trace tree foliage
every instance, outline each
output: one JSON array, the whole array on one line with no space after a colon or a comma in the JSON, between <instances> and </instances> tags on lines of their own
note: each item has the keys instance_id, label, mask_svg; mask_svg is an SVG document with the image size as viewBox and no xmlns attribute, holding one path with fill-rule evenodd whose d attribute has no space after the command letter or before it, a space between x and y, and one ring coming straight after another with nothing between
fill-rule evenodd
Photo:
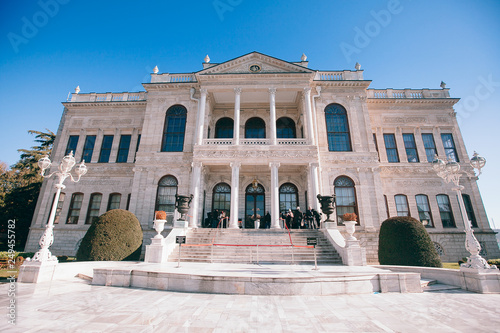
<instances>
[{"instance_id":1,"label":"tree foliage","mask_svg":"<svg viewBox=\"0 0 500 333\"><path fill-rule=\"evenodd\" d=\"M380 229L378 254L380 264L385 265L419 266L430 267L442 267L441 261L427 231L421 222L411 217L391 217L383 222Z\"/></svg>"},{"instance_id":2,"label":"tree foliage","mask_svg":"<svg viewBox=\"0 0 500 333\"><path fill-rule=\"evenodd\" d=\"M21 159L9 168L4 162L0 162L0 234L5 235L8 221L15 220L16 250L23 250L29 231L32 218L43 179L40 174L39 168L37 164L40 158L51 153L56 134L46 128L46 132L31 130L27 132L35 136L35 142L39 144L32 147L29 149L19 149ZM0 240L0 250L6 250L6 244Z\"/></svg>"}]
</instances>

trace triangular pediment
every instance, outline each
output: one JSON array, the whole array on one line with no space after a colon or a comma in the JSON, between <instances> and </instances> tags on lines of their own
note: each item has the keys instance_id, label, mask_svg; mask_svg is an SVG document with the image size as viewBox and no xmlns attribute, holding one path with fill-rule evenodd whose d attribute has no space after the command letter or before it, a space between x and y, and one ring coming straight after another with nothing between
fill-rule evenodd
<instances>
[{"instance_id":1,"label":"triangular pediment","mask_svg":"<svg viewBox=\"0 0 500 333\"><path fill-rule=\"evenodd\" d=\"M203 75L230 74L260 74L283 73L313 73L314 71L302 66L275 58L258 52L253 52L243 56L224 62L205 69L197 73Z\"/></svg>"}]
</instances>

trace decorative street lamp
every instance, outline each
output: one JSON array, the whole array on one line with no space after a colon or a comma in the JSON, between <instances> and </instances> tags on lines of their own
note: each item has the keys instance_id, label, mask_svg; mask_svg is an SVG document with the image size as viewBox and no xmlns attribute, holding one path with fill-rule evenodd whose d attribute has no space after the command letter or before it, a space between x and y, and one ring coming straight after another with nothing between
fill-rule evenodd
<instances>
[{"instance_id":1,"label":"decorative street lamp","mask_svg":"<svg viewBox=\"0 0 500 333\"><path fill-rule=\"evenodd\" d=\"M457 192L457 195L461 212L464 222L466 235L465 246L467 250L471 255L466 263L462 264L461 267L466 269L470 268L480 270L497 268L489 265L484 258L479 255L481 248L480 244L475 237L467 213L461 192L465 187L459 184L459 180L462 175L460 171L460 166L457 162L450 160L446 162L440 159L435 154L435 158L432 164L434 169L437 173L438 176L445 180L446 183L452 182L455 185L452 189ZM464 171L469 177L476 177L481 174L481 170L484 166L486 162L485 158L481 157L474 151L473 157L470 161L471 166L479 171L477 175L473 172L472 173Z\"/></svg>"},{"instance_id":2,"label":"decorative street lamp","mask_svg":"<svg viewBox=\"0 0 500 333\"><path fill-rule=\"evenodd\" d=\"M68 155L63 158L61 163L58 167L59 171L54 172L47 176L45 175L45 171L50 167L52 163L47 155L38 161L38 165L41 170L41 176L45 178L49 178L55 174L58 178L58 182L55 186L57 189L50 215L49 220L44 233L39 242L41 249L36 253L32 259L32 261L42 262L51 261L57 261L57 258L50 253L49 248L52 244L54 239L53 232L54 222L58 203L61 190L65 188L64 182L66 178L70 177L73 182L78 182L82 176L88 172L83 160L75 169L75 172L78 177L76 180L70 172L76 162L72 150Z\"/></svg>"}]
</instances>

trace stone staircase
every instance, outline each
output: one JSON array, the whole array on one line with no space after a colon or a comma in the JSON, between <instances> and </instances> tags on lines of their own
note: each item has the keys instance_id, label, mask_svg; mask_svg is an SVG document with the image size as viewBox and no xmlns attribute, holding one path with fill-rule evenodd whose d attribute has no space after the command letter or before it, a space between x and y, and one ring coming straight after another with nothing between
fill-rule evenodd
<instances>
[{"instance_id":1,"label":"stone staircase","mask_svg":"<svg viewBox=\"0 0 500 333\"><path fill-rule=\"evenodd\" d=\"M314 264L314 249L302 247L291 247L289 233L283 230L257 229L220 229L203 228L190 230L186 236L186 246L182 245L180 261L185 262L248 263L302 264ZM305 229L301 230L291 230L290 235L294 246L307 246L307 237L316 237L318 241L316 248L317 264L341 265L342 261L339 255L321 231ZM179 251L177 246L169 257L169 261L178 261ZM206 246L191 246L204 243ZM208 244L219 244L213 246Z\"/></svg>"}]
</instances>

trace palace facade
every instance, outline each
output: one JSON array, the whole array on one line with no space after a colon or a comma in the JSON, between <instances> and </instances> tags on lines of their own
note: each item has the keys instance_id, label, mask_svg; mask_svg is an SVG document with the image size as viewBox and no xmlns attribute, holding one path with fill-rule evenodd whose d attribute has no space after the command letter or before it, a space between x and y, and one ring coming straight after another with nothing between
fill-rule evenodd
<instances>
[{"instance_id":1,"label":"palace facade","mask_svg":"<svg viewBox=\"0 0 500 333\"><path fill-rule=\"evenodd\" d=\"M217 210L227 212L227 228L252 228L255 220L269 212L271 216L271 228L281 228L280 217L282 212L300 207L303 212L310 206L319 210L317 195L336 195L336 221L343 232L342 213L355 212L359 218L356 235L366 249L368 263L377 263L378 231L382 222L390 216L411 216L423 222L443 260L454 261L469 255L465 248L464 222L455 192L437 176L430 163L436 154L442 159L454 159L464 169L472 172L467 151L457 123L453 106L459 99L450 97L449 90L443 83L440 89L373 89L357 63L354 70L324 71L310 69L305 55L299 62L287 62L256 51L222 63L212 63L207 55L201 71L180 74L160 73L155 69L150 82L143 84L146 92L104 93L81 93L79 89L66 101L51 159L57 163L72 150L77 160L85 160L89 172L77 183L68 182L58 202L52 251L56 255L74 255L87 229L94 219L108 210L118 208L131 210L143 225L146 246L154 234L152 227L155 210L166 210L171 221L174 217L175 194L193 195L189 217L189 227L209 227L208 213ZM500 257L499 248L488 222L475 177L461 177L467 213L486 257ZM54 178L44 181L33 219L26 251L36 251L55 197Z\"/></svg>"}]
</instances>

